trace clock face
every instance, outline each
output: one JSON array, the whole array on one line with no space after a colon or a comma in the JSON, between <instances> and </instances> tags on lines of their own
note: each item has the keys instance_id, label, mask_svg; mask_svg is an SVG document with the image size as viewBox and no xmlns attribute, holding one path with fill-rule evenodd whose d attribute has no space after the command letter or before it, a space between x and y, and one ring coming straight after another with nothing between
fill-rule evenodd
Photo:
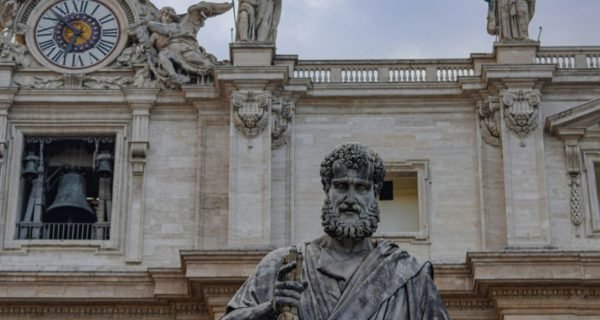
<instances>
[{"instance_id":1,"label":"clock face","mask_svg":"<svg viewBox=\"0 0 600 320\"><path fill-rule=\"evenodd\" d=\"M51 0L36 8L36 13L31 15L33 23L27 38L33 40L34 54L42 64L56 71L68 73L79 73L88 72L104 66L117 56L126 39L119 17L115 12L115 8L107 2L96 0Z\"/></svg>"}]
</instances>

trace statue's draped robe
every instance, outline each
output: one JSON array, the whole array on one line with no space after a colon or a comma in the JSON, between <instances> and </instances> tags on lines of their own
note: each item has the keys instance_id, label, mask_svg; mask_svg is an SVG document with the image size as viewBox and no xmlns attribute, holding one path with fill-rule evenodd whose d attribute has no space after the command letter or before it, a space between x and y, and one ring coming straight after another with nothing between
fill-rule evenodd
<instances>
[{"instance_id":1,"label":"statue's draped robe","mask_svg":"<svg viewBox=\"0 0 600 320\"><path fill-rule=\"evenodd\" d=\"M432 264L419 265L416 260L387 240L377 243L373 251L366 256L358 268L348 280L333 277L321 263L329 259L324 249L325 242L322 238L298 247L304 256L302 271L302 280L307 282L308 286L301 295L301 304L299 311L301 320L366 319L378 320L389 319L435 319L440 320L449 319L446 309L439 296L432 279ZM244 284L228 304L227 313L239 308L252 307L271 301L274 284L284 256L290 251L284 248L272 252L263 259L252 276Z\"/></svg>"},{"instance_id":2,"label":"statue's draped robe","mask_svg":"<svg viewBox=\"0 0 600 320\"><path fill-rule=\"evenodd\" d=\"M533 17L535 10L535 0L497 0L498 6L498 15L497 13L499 28L499 38L502 40L524 40L529 39L528 30L529 22Z\"/></svg>"},{"instance_id":3,"label":"statue's draped robe","mask_svg":"<svg viewBox=\"0 0 600 320\"><path fill-rule=\"evenodd\" d=\"M247 39L251 41L274 43L276 40L278 26L281 14L282 4L282 0L257 0L252 1L244 1L240 3L240 8L248 12L248 20L249 27Z\"/></svg>"}]
</instances>

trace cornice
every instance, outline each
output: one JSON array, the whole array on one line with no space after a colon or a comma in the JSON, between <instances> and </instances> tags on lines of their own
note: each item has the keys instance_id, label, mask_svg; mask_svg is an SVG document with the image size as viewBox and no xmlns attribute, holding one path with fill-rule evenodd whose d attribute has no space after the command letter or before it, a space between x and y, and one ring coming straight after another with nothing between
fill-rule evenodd
<instances>
[{"instance_id":1,"label":"cornice","mask_svg":"<svg viewBox=\"0 0 600 320\"><path fill-rule=\"evenodd\" d=\"M69 315L73 314L142 315L182 313L212 315L220 313L229 299L253 271L258 263L268 252L264 251L181 251L181 268L153 268L140 272L0 272L0 315L53 314ZM542 309L559 301L566 306L568 301L577 303L578 310L589 310L599 303L600 297L600 252L532 251L505 251L501 252L473 252L468 254L464 264L435 264L435 282L445 303L451 313L487 316L500 314L505 310L522 307ZM50 303L54 309L46 311L44 304ZM13 305L16 300L32 305ZM42 287L45 294L32 294ZM190 305L191 299L204 302ZM84 304L94 301L94 306Z\"/></svg>"},{"instance_id":2,"label":"cornice","mask_svg":"<svg viewBox=\"0 0 600 320\"><path fill-rule=\"evenodd\" d=\"M595 99L550 116L546 117L546 131L554 135L558 134L561 129L572 128L584 128L599 122L600 116L600 99Z\"/></svg>"}]
</instances>

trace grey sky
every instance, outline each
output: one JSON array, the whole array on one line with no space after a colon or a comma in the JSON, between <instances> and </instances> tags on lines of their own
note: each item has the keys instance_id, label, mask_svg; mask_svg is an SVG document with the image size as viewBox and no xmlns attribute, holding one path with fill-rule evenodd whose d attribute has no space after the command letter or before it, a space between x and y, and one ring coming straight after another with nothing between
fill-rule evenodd
<instances>
[{"instance_id":1,"label":"grey sky","mask_svg":"<svg viewBox=\"0 0 600 320\"><path fill-rule=\"evenodd\" d=\"M494 38L486 33L487 4L482 0L283 0L283 11L279 29L277 47L277 54L297 54L302 59L369 59L466 58L473 52L491 52ZM600 10L600 0L537 0L535 16L530 26L530 37L537 39L540 25L544 27L541 37L542 46L600 45L600 19L596 18ZM229 44L234 23L233 13L231 12L209 20L199 34L200 44L220 59L229 59ZM172 6L180 13L184 13L189 6L200 0L152 0L157 7ZM214 0L220 2L227 0Z\"/></svg>"}]
</instances>

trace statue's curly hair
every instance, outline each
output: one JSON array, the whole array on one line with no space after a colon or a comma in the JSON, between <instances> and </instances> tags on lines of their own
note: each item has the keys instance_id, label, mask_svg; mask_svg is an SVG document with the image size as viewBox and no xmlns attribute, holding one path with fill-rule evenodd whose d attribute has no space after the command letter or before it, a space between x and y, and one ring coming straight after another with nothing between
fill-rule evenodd
<instances>
[{"instance_id":1,"label":"statue's curly hair","mask_svg":"<svg viewBox=\"0 0 600 320\"><path fill-rule=\"evenodd\" d=\"M174 8L169 6L164 6L166 7L162 7L159 11L159 14L162 16L163 13L167 13L175 23L176 23L180 22L180 18L177 14Z\"/></svg>"},{"instance_id":2,"label":"statue's curly hair","mask_svg":"<svg viewBox=\"0 0 600 320\"><path fill-rule=\"evenodd\" d=\"M333 175L333 164L338 161L341 161L347 168L357 170L369 164L370 163L373 168L373 181L375 194L378 195L382 187L385 174L384 162L378 154L366 146L358 143L347 143L337 147L327 155L321 164L320 171L321 180L325 193L329 192Z\"/></svg>"}]
</instances>

